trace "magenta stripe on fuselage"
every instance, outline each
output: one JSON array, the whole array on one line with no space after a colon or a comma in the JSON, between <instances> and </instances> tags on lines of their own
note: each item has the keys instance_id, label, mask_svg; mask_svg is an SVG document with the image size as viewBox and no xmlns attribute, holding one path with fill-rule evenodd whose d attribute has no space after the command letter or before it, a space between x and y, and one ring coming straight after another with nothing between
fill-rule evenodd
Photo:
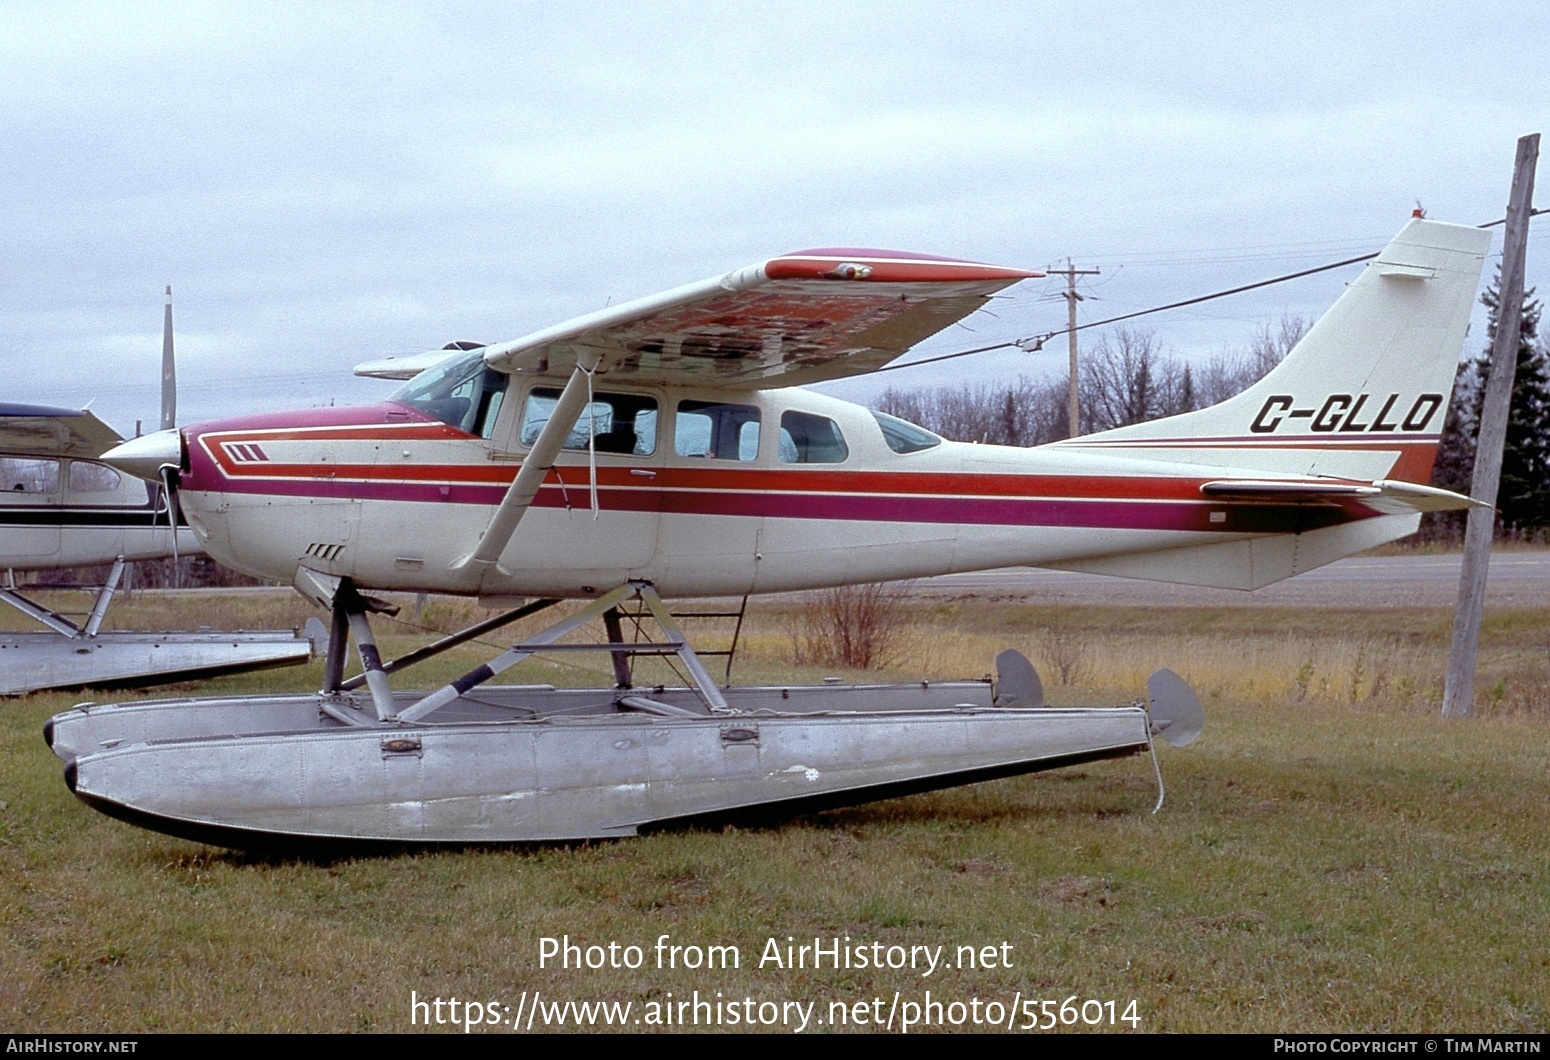
<instances>
[{"instance_id":1,"label":"magenta stripe on fuselage","mask_svg":"<svg viewBox=\"0 0 1550 1060\"><path fill-rule=\"evenodd\" d=\"M822 493L598 488L599 503L602 510L838 521L1205 531L1244 533L1304 531L1378 514L1359 504L1309 506L1282 503L1116 499L1110 500ZM310 480L293 481L241 481L239 492L262 495L496 506L507 492L505 486ZM544 485L534 500L534 507L585 509L590 501L585 478L573 483ZM1211 522L1211 512L1227 512L1225 521Z\"/></svg>"}]
</instances>

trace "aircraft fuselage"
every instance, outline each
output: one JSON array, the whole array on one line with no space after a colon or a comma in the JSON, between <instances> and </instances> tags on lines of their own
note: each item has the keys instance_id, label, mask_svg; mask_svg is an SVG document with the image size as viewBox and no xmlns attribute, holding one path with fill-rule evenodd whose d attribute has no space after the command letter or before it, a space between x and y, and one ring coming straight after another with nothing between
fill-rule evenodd
<instances>
[{"instance_id":1,"label":"aircraft fuselage","mask_svg":"<svg viewBox=\"0 0 1550 1060\"><path fill-rule=\"evenodd\" d=\"M98 462L25 453L0 455L0 569L33 570L108 564L119 558L131 561L163 558L174 552L169 517L145 483ZM181 527L178 536L178 552L195 554L200 548L187 528Z\"/></svg>"},{"instance_id":2,"label":"aircraft fuselage","mask_svg":"<svg viewBox=\"0 0 1550 1060\"><path fill-rule=\"evenodd\" d=\"M586 596L633 579L650 580L664 596L732 595L920 577L1010 565L1057 566L1103 557L1318 530L1380 515L1356 500L1313 505L1214 499L1201 494L1202 483L1235 473L1230 464L1144 462L1057 445L1030 449L889 437L881 420L861 406L798 389L728 393L619 386L598 380L594 474L582 434L550 473L496 567L475 584L453 566L475 546L517 471L548 391L544 383L511 382L513 394L476 433L399 402L246 418L185 429L188 466L182 477L182 507L202 545L221 562L254 575L290 581L300 567L352 579L363 588L513 595ZM1431 451L1435 436L1386 445L1373 459L1387 469L1407 446Z\"/></svg>"}]
</instances>

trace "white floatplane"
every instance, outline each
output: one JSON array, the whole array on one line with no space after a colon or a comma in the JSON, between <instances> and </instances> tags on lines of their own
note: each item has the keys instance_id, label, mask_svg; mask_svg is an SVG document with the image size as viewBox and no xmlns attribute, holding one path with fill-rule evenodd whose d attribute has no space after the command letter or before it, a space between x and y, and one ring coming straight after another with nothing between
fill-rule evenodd
<instances>
[{"instance_id":1,"label":"white floatplane","mask_svg":"<svg viewBox=\"0 0 1550 1060\"><path fill-rule=\"evenodd\" d=\"M128 476L96 459L125 440L91 411L0 402L0 568L6 576L0 599L45 628L37 630L0 630L0 697L61 688L140 686L306 662L312 657L312 641L294 631L102 631L100 627L129 562L201 554L201 545L167 500L165 489ZM27 596L17 584L16 573L112 565L85 616L71 616ZM170 429L176 417L170 289L164 321L162 426Z\"/></svg>"},{"instance_id":2,"label":"white floatplane","mask_svg":"<svg viewBox=\"0 0 1550 1060\"><path fill-rule=\"evenodd\" d=\"M100 810L166 831L240 847L277 837L452 842L582 838L747 809L830 805L1148 750L1156 733L1185 742L1200 730L1198 703L1178 679L1160 671L1146 707L1047 709L1027 661L1004 653L997 688L985 684L741 689L716 685L662 598L739 596L1028 565L1252 590L1415 531L1422 511L1469 506L1469 499L1426 485L1490 235L1482 230L1414 218L1275 370L1239 396L1206 410L1030 449L953 443L894 418L796 386L877 369L1032 272L914 254L854 249L804 251L579 318L513 341L361 366L359 373L413 378L379 405L230 419L134 439L105 456L117 468L175 485L193 532L211 555L240 570L288 581L334 616L324 686L317 694L90 708L55 717L48 732L74 793ZM380 660L369 621L386 589L534 599L531 603L392 663ZM436 691L404 692L389 677L427 655L565 598L588 601L580 610ZM562 638L593 618L608 627L619 687L571 692L491 684L491 678L538 651L579 648ZM676 655L690 676L685 689L630 688L629 653ZM624 642L619 609L630 606L662 632L658 642ZM353 637L362 672L346 680L343 655Z\"/></svg>"}]
</instances>

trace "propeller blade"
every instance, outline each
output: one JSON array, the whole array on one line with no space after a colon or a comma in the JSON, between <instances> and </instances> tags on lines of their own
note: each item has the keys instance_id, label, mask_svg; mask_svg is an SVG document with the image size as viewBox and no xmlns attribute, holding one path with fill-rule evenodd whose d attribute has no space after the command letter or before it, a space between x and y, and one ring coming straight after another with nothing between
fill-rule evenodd
<instances>
[{"instance_id":1,"label":"propeller blade","mask_svg":"<svg viewBox=\"0 0 1550 1060\"><path fill-rule=\"evenodd\" d=\"M160 483L159 492L165 500L171 534L172 555L175 563L179 559L177 538L180 513L177 493L179 473L178 467L168 464L160 468Z\"/></svg>"},{"instance_id":2,"label":"propeller blade","mask_svg":"<svg viewBox=\"0 0 1550 1060\"><path fill-rule=\"evenodd\" d=\"M165 289L167 298L164 317L161 387L161 414L160 429L165 430L172 428L176 425L176 384L173 333L172 294L170 284Z\"/></svg>"}]
</instances>

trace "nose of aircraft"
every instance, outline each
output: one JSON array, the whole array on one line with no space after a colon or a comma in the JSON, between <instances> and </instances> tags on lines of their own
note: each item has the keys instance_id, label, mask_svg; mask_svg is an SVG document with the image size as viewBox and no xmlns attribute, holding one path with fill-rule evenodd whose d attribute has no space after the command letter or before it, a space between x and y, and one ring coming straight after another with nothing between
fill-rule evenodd
<instances>
[{"instance_id":1,"label":"nose of aircraft","mask_svg":"<svg viewBox=\"0 0 1550 1060\"><path fill-rule=\"evenodd\" d=\"M128 440L108 451L99 458L102 462L126 473L153 482L160 480L162 467L168 465L179 466L181 458L181 441L177 429L166 429Z\"/></svg>"}]
</instances>

